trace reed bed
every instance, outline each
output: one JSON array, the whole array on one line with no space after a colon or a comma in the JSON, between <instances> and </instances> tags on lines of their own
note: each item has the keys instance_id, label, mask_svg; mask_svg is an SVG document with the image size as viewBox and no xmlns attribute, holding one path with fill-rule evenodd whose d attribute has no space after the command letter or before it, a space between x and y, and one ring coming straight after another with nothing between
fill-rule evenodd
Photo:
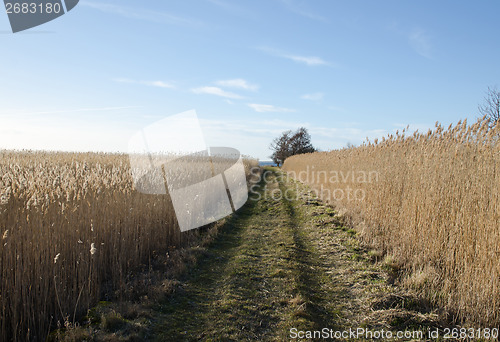
<instances>
[{"instance_id":1,"label":"reed bed","mask_svg":"<svg viewBox=\"0 0 500 342\"><path fill-rule=\"evenodd\" d=\"M286 160L283 167L291 176L311 185L319 195L342 211L356 227L362 240L380 253L398 272L402 283L418 291L433 302L445 307L454 321L476 327L497 327L500 323L500 125L489 129L487 120L482 119L469 126L465 120L445 129L437 123L435 129L407 136L405 131L352 148L294 156Z\"/></svg>"},{"instance_id":2,"label":"reed bed","mask_svg":"<svg viewBox=\"0 0 500 342\"><path fill-rule=\"evenodd\" d=\"M129 275L140 266L146 265L155 254L164 252L173 247L182 247L185 242L199 234L197 230L180 233L169 195L148 195L135 191L128 156L115 154L0 151L0 337L6 341L43 340L58 322L72 322L94 305L105 295L124 286ZM257 165L257 161L246 159L245 164L246 173L250 175L250 168Z\"/></svg>"}]
</instances>

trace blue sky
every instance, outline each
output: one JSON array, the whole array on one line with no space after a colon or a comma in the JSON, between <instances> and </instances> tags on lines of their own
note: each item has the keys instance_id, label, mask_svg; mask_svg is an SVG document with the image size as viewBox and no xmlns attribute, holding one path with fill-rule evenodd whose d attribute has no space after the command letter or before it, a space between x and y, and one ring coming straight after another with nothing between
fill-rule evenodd
<instances>
[{"instance_id":1,"label":"blue sky","mask_svg":"<svg viewBox=\"0 0 500 342\"><path fill-rule=\"evenodd\" d=\"M5 10L0 13L0 148L119 151L126 152L128 140L139 129L165 117L193 109L197 110L208 146L232 146L245 154L264 159L270 155L269 142L283 131L303 126L309 128L314 145L324 150L344 147L347 143L360 144L367 136L373 139L409 125L411 129L428 130L437 121L447 125L462 119L476 120L477 105L482 102L488 86L500 85L499 1L412 1L254 0L250 1L210 0L145 1L117 0L81 0L79 5L69 13L49 23L21 33L12 34Z\"/></svg>"}]
</instances>

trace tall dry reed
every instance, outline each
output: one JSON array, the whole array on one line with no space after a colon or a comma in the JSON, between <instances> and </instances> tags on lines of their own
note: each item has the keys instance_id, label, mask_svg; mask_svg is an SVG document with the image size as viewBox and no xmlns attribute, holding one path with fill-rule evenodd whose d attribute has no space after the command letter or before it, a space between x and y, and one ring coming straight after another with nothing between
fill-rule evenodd
<instances>
[{"instance_id":1,"label":"tall dry reed","mask_svg":"<svg viewBox=\"0 0 500 342\"><path fill-rule=\"evenodd\" d=\"M178 227L172 205L168 196L142 194L134 190L128 157L124 155L85 153L61 153L0 151L0 340L43 340L57 322L72 321L97 302L104 293L123 287L129 274L140 266L148 263L155 253L159 253L172 246L178 247L198 233L194 231L181 233ZM256 162L247 160L245 164L247 175Z\"/></svg>"},{"instance_id":2,"label":"tall dry reed","mask_svg":"<svg viewBox=\"0 0 500 342\"><path fill-rule=\"evenodd\" d=\"M380 141L366 142L361 147L294 156L285 161L283 168L294 177L312 185L319 195L347 213L355 222L361 238L367 243L384 251L401 269L403 283L414 288L425 296L447 308L457 321L483 327L500 324L500 124L494 129L489 129L487 120L482 119L469 126L465 121L445 129L437 123L434 130L424 133L417 133L407 136L405 131L388 136Z\"/></svg>"}]
</instances>

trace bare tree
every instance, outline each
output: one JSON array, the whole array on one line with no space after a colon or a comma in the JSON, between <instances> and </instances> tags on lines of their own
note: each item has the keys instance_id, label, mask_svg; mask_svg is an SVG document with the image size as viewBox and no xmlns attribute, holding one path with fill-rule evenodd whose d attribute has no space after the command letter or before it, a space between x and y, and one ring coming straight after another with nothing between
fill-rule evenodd
<instances>
[{"instance_id":1,"label":"bare tree","mask_svg":"<svg viewBox=\"0 0 500 342\"><path fill-rule=\"evenodd\" d=\"M481 115L485 116L489 119L490 123L490 127L494 127L500 120L500 91L495 87L488 87L485 98L483 104L478 106L478 109Z\"/></svg>"},{"instance_id":2,"label":"bare tree","mask_svg":"<svg viewBox=\"0 0 500 342\"><path fill-rule=\"evenodd\" d=\"M274 151L271 157L274 163L279 167L283 163L285 159L291 155L290 146L290 141L292 137L292 132L293 131L289 130L282 133L281 136L274 139L269 148Z\"/></svg>"},{"instance_id":3,"label":"bare tree","mask_svg":"<svg viewBox=\"0 0 500 342\"><path fill-rule=\"evenodd\" d=\"M301 154L313 152L317 151L313 146L311 142L311 137L306 128L300 127L294 134L291 139L290 143L291 155Z\"/></svg>"},{"instance_id":4,"label":"bare tree","mask_svg":"<svg viewBox=\"0 0 500 342\"><path fill-rule=\"evenodd\" d=\"M316 149L312 146L311 142L311 138L306 128L301 127L297 131L293 132L290 130L283 132L280 137L274 139L269 148L274 151L271 157L273 162L280 166L284 163L285 159L293 155L307 153L316 151Z\"/></svg>"}]
</instances>

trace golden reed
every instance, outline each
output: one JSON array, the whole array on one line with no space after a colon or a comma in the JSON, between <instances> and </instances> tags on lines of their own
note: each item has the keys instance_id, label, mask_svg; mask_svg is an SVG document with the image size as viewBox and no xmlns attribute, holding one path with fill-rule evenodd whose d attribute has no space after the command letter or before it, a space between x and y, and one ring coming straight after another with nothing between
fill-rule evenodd
<instances>
[{"instance_id":1,"label":"golden reed","mask_svg":"<svg viewBox=\"0 0 500 342\"><path fill-rule=\"evenodd\" d=\"M129 161L127 155L88 153L64 153L0 151L0 340L43 340L57 322L72 321L95 304L105 291L121 289L130 273L142 265L147 265L152 256L174 246L179 247L197 235L197 230L180 234L172 205L168 196L142 194L134 190ZM257 161L245 160L247 174Z\"/></svg>"},{"instance_id":2,"label":"golden reed","mask_svg":"<svg viewBox=\"0 0 500 342\"><path fill-rule=\"evenodd\" d=\"M294 156L285 161L283 169L313 187L318 194L344 212L354 223L362 240L372 247L380 250L397 263L401 271L403 283L415 289L428 298L444 306L456 321L476 326L489 327L500 324L500 124L490 130L487 120L482 119L471 125L464 121L445 129L436 123L436 128L426 133L417 133L407 136L405 131L352 148Z\"/></svg>"}]
</instances>

